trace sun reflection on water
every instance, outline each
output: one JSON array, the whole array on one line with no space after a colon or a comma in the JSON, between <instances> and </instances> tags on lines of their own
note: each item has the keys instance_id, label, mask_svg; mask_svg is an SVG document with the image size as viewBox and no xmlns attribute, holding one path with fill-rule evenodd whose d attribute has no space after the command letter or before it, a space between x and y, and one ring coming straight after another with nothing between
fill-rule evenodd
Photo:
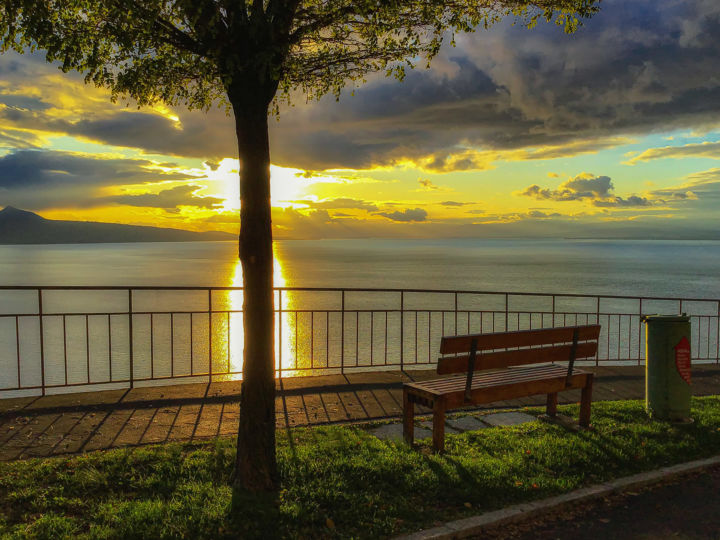
<instances>
[{"instance_id":1,"label":"sun reflection on water","mask_svg":"<svg viewBox=\"0 0 720 540\"><path fill-rule=\"evenodd\" d=\"M213 301L214 318L213 323L213 350L215 379L220 380L241 379L243 360L244 339L243 316L243 290L238 290L216 291ZM279 311L291 308L292 300L287 292L282 294L275 292L274 301L276 316L275 341L275 368L286 370L295 364L295 356L296 330L293 324L295 314ZM228 281L228 287L243 288L243 275L241 263L239 259L232 264ZM274 271L273 278L275 287L285 287L286 281L282 261L278 258L277 250L274 250Z\"/></svg>"}]
</instances>

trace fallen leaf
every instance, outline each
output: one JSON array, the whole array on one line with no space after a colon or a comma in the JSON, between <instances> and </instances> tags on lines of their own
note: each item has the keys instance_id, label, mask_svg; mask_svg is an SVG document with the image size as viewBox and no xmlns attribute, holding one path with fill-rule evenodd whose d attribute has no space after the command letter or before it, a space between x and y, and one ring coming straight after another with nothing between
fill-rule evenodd
<instances>
[{"instance_id":1,"label":"fallen leaf","mask_svg":"<svg viewBox=\"0 0 720 540\"><path fill-rule=\"evenodd\" d=\"M335 525L334 521L330 518L328 517L326 520L326 524L327 528L331 529L335 529Z\"/></svg>"},{"instance_id":2,"label":"fallen leaf","mask_svg":"<svg viewBox=\"0 0 720 540\"><path fill-rule=\"evenodd\" d=\"M465 501L464 506L468 508L472 508L472 504L470 502L466 502Z\"/></svg>"}]
</instances>

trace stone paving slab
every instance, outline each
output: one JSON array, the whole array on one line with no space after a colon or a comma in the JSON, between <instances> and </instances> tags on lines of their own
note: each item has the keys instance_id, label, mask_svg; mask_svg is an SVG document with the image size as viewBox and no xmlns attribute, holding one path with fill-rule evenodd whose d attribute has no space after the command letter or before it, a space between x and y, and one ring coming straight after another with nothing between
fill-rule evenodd
<instances>
[{"instance_id":1,"label":"stone paving slab","mask_svg":"<svg viewBox=\"0 0 720 540\"><path fill-rule=\"evenodd\" d=\"M32 396L0 400L0 461L170 441L192 441L235 436L239 420L239 381L200 383L55 395L42 397ZM438 377L433 370L407 372L389 371L288 378L277 381L277 427L282 428L337 422L364 422L381 419L399 418L402 411L402 382ZM594 399L642 399L644 395L644 370L642 366L605 366L589 369L595 373ZM720 394L720 365L699 365L693 367L693 394L698 395ZM475 410L488 410L545 405L545 395L488 404ZM559 393L560 404L577 403L579 397L571 392ZM417 412L421 416L430 412L419 406Z\"/></svg>"},{"instance_id":2,"label":"stone paving slab","mask_svg":"<svg viewBox=\"0 0 720 540\"><path fill-rule=\"evenodd\" d=\"M503 412L486 415L483 416L483 421L491 426L512 426L534 421L538 419L536 417L522 412L510 411L512 412Z\"/></svg>"},{"instance_id":3,"label":"stone paving slab","mask_svg":"<svg viewBox=\"0 0 720 540\"><path fill-rule=\"evenodd\" d=\"M433 424L432 420L424 420L419 422L419 425L424 428L428 429L432 431L433 425ZM448 433L458 433L459 431L451 426L446 422L445 427L445 432Z\"/></svg>"},{"instance_id":4,"label":"stone paving slab","mask_svg":"<svg viewBox=\"0 0 720 540\"><path fill-rule=\"evenodd\" d=\"M386 424L370 431L373 435L382 440L403 440L403 427L401 423L392 423L390 424ZM414 427L414 439L421 439L428 438L432 436L431 430L422 428Z\"/></svg>"},{"instance_id":5,"label":"stone paving slab","mask_svg":"<svg viewBox=\"0 0 720 540\"><path fill-rule=\"evenodd\" d=\"M450 419L445 422L457 431L473 431L483 429L489 427L489 425L483 421L485 417L484 415L482 420L472 416L466 416L454 419Z\"/></svg>"}]
</instances>

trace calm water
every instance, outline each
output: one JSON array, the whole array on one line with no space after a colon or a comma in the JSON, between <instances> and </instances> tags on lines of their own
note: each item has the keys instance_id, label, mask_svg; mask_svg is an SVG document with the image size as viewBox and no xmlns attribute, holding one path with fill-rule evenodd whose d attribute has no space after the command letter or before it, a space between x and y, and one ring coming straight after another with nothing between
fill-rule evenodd
<instances>
[{"instance_id":1,"label":"calm water","mask_svg":"<svg viewBox=\"0 0 720 540\"><path fill-rule=\"evenodd\" d=\"M411 288L605 294L710 298L720 298L720 242L688 241L470 240L363 240L281 241L276 243L276 285L326 287ZM232 243L118 244L31 246L0 246L0 285L168 285L209 286L241 285L242 279L237 257L237 247Z\"/></svg>"},{"instance_id":2,"label":"calm water","mask_svg":"<svg viewBox=\"0 0 720 540\"><path fill-rule=\"evenodd\" d=\"M720 299L720 242L525 240L346 240L338 241L285 241L276 243L276 285L304 287L429 289L643 296ZM134 291L131 333L127 291L47 291L43 292L44 360L41 354L37 291L0 291L0 397L8 397L42 383L43 369L45 385L126 384L132 359L134 381L199 376L206 372L229 377L241 369L243 335L242 292L216 291L209 296L207 291ZM442 335L556 325L601 322L600 357L606 360L631 361L644 357L638 301L559 298L553 304L550 297L509 297L510 318L505 315L505 295L404 294L404 315L399 314L400 294L377 292L285 292L280 325L276 325L276 367L298 375L316 369L378 366L432 362ZM241 286L242 276L234 242L28 246L0 246L0 285L173 286ZM720 323L717 302L686 302L683 309L693 314L694 357L716 360L720 343ZM642 312L677 312L678 302L644 302Z\"/></svg>"}]
</instances>

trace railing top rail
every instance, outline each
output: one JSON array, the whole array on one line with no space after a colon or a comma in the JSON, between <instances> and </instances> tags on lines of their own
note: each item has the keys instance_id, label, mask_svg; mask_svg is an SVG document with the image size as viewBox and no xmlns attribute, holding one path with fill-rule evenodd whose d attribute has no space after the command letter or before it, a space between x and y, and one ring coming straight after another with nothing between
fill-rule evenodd
<instances>
[{"instance_id":1,"label":"railing top rail","mask_svg":"<svg viewBox=\"0 0 720 540\"><path fill-rule=\"evenodd\" d=\"M644 300L696 302L720 302L719 298L696 298L645 296L570 293L557 293L510 291L467 290L455 289L383 288L349 287L283 287L273 288L278 291L333 292L369 292L404 293L459 294L524 296L536 297L585 298ZM100 286L54 285L0 285L0 290L20 290L75 291L79 290L92 291L224 291L242 291L244 287L226 286L120 286L116 285Z\"/></svg>"}]
</instances>

